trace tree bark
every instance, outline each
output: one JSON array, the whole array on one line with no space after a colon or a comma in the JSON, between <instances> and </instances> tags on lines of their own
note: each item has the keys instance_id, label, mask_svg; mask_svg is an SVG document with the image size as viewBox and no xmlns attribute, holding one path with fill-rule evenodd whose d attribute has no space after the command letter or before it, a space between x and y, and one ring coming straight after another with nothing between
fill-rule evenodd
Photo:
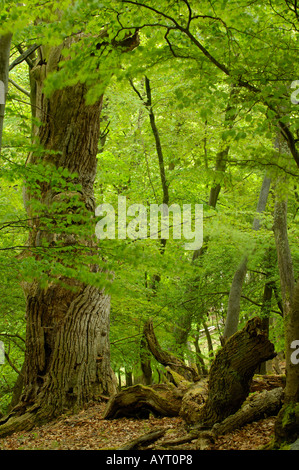
<instances>
[{"instance_id":1,"label":"tree bark","mask_svg":"<svg viewBox=\"0 0 299 470\"><path fill-rule=\"evenodd\" d=\"M0 36L0 153L1 151L2 143L3 129L5 110L5 105L8 88L9 65L10 49L12 37L12 33L7 33L7 34Z\"/></svg>"},{"instance_id":2,"label":"tree bark","mask_svg":"<svg viewBox=\"0 0 299 470\"><path fill-rule=\"evenodd\" d=\"M275 426L275 446L279 446L284 442L289 443L293 442L299 437L299 373L298 364L296 358L292 358L293 350L293 342L298 342L299 338L299 280L295 286L294 272L290 248L288 238L287 213L287 200L283 200L279 192L279 180L276 190L276 198L274 212L274 221L273 228L276 246L283 308L285 335L286 380L284 404L278 415ZM278 136L276 143L277 150L286 152L285 145L282 136ZM298 166L298 153L294 142L292 148L288 140L288 146ZM286 135L290 134L289 129L289 125L285 124Z\"/></svg>"},{"instance_id":3,"label":"tree bark","mask_svg":"<svg viewBox=\"0 0 299 470\"><path fill-rule=\"evenodd\" d=\"M283 399L283 389L279 387L272 390L271 391L265 390L248 398L236 413L228 417L220 423L213 426L212 433L216 436L224 435L253 421L257 421L268 416L276 416L281 407Z\"/></svg>"},{"instance_id":4,"label":"tree bark","mask_svg":"<svg viewBox=\"0 0 299 470\"><path fill-rule=\"evenodd\" d=\"M290 312L290 306L295 284L293 266L289 244L288 238L287 219L287 201L281 200L278 195L275 203L274 214L274 221L273 228L277 253L278 265L280 276L281 291L283 307L284 317L287 318Z\"/></svg>"},{"instance_id":5,"label":"tree bark","mask_svg":"<svg viewBox=\"0 0 299 470\"><path fill-rule=\"evenodd\" d=\"M109 324L110 306L110 298L104 291L72 278L63 277L57 282L51 277L47 287L43 287L38 279L23 283L27 304L27 324L24 381L24 390L19 405L13 410L12 417L26 412L30 415L30 406L34 417L30 416L30 422L40 423L48 420L67 410L75 411L102 395L112 395L116 390L116 381L110 366ZM71 40L66 40L61 46L49 48L40 47L38 62L31 72L36 86L36 102L37 118L42 122L41 126L35 128L35 136L44 150L41 157L34 153L30 154L27 163L33 166L37 164L52 165L54 169L60 167L78 175L76 182L81 188L75 196L84 204L85 212L91 219L94 215L95 204L93 190L93 185L96 173L98 143L100 132L100 116L102 99L90 107L85 103L86 86L81 83L55 91L49 98L42 92L45 81L49 74L58 70L62 48L70 46ZM72 233L56 233L43 224L42 219L32 212L30 204L36 196L26 187L24 198L26 207L31 224L28 243L29 251L25 256L45 242L53 248L58 244L71 247L74 260L77 255L78 237ZM69 199L69 194L51 187L51 182L44 181L39 186L39 201L46 207L52 208L54 204L58 204ZM88 238L82 225L80 244L94 252L96 248L92 236ZM7 422L0 429L6 433ZM98 267L92 266L89 271L96 271ZM72 207L72 211L76 213L77 207Z\"/></svg>"},{"instance_id":6,"label":"tree bark","mask_svg":"<svg viewBox=\"0 0 299 470\"><path fill-rule=\"evenodd\" d=\"M262 327L265 332L266 332L268 338L269 334L269 326L271 307L272 292L273 282L269 281L265 283L263 296L263 300L261 310ZM260 367L258 372L261 374L266 374L267 364L266 362L263 362Z\"/></svg>"},{"instance_id":7,"label":"tree bark","mask_svg":"<svg viewBox=\"0 0 299 470\"><path fill-rule=\"evenodd\" d=\"M137 418L148 419L150 413L152 413L156 416L178 416L181 404L182 394L175 386L162 385L156 385L149 387L139 384L129 387L125 389L112 397L108 403L104 415L104 419L114 419L124 417L133 417Z\"/></svg>"},{"instance_id":8,"label":"tree bark","mask_svg":"<svg viewBox=\"0 0 299 470\"><path fill-rule=\"evenodd\" d=\"M228 416L236 412L240 407L248 395L253 375L257 367L261 362L275 357L274 346L267 338L262 328L262 322L257 316L247 322L244 328L236 333L228 339L224 346L216 355L210 370L209 379L209 388L208 397L204 405L199 411L197 421L199 427L206 426L210 427L217 422L221 422Z\"/></svg>"},{"instance_id":9,"label":"tree bark","mask_svg":"<svg viewBox=\"0 0 299 470\"><path fill-rule=\"evenodd\" d=\"M143 381L144 385L151 385L152 383L152 372L150 356L150 352L148 349L146 338L143 334L141 339L140 346L140 354L141 366L143 377Z\"/></svg>"},{"instance_id":10,"label":"tree bark","mask_svg":"<svg viewBox=\"0 0 299 470\"><path fill-rule=\"evenodd\" d=\"M299 281L297 281L294 291L288 320L285 325L286 331L285 337L286 339L286 383L284 401L283 406L278 415L275 425L275 445L278 446L285 442L290 443L294 442L299 436L299 366L298 361L299 353L296 354L296 350L292 347L293 341L296 341L296 348L298 352L299 326ZM295 357L291 358L293 353Z\"/></svg>"},{"instance_id":11,"label":"tree bark","mask_svg":"<svg viewBox=\"0 0 299 470\"><path fill-rule=\"evenodd\" d=\"M238 329L240 309L240 302L242 291L243 283L246 275L248 259L246 255L242 260L235 273L233 279L230 290L228 302L228 306L226 319L225 326L223 334L223 340L225 341L235 333Z\"/></svg>"}]
</instances>

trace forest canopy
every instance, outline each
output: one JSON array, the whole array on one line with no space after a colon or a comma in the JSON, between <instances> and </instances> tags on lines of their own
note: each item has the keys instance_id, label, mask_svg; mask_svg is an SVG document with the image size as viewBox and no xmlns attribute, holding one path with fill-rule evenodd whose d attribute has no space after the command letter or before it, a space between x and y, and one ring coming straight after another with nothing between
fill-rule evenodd
<instances>
[{"instance_id":1,"label":"forest canopy","mask_svg":"<svg viewBox=\"0 0 299 470\"><path fill-rule=\"evenodd\" d=\"M287 399L297 404L299 374L294 341L299 341L298 284L299 255L298 240L299 115L298 2L290 0L256 1L135 0L42 2L33 0L17 3L4 0L0 2L0 81L3 85L0 118L0 232L0 339L5 358L0 365L0 412L5 416L16 407L18 417L28 410L42 421L67 408L78 409L99 395L110 396L123 387L142 382L148 385L162 380L166 372L144 343L144 325L151 319L161 346L203 375L207 375L217 351L251 319L258 317L288 371ZM140 210L162 205L191 208L189 232L175 238L175 215L171 216L169 235L158 225L157 236L150 237L150 224L141 225ZM112 207L116 218L121 216L119 200L131 208L124 223L133 227L133 236L120 236L119 228L110 236L103 224L104 208ZM188 234L197 230L195 205L202 207L203 242L187 250ZM264 365L264 372L278 374L284 372L276 358ZM293 441L299 435L291 431Z\"/></svg>"}]
</instances>

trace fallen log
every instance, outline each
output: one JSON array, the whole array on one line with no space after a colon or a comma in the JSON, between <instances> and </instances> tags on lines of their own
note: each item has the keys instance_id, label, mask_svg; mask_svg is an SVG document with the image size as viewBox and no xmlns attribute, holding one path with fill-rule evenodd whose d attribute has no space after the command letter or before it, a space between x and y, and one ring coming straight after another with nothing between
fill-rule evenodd
<instances>
[{"instance_id":1,"label":"fallen log","mask_svg":"<svg viewBox=\"0 0 299 470\"><path fill-rule=\"evenodd\" d=\"M108 403L103 418L106 419L114 419L122 417L133 417L143 419L147 419L151 413L155 416L178 416L181 405L182 396L182 392L177 389L173 384L165 385L161 384L150 387L138 384L127 388L112 397Z\"/></svg>"},{"instance_id":2,"label":"fallen log","mask_svg":"<svg viewBox=\"0 0 299 470\"><path fill-rule=\"evenodd\" d=\"M250 390L251 393L258 391L269 390L271 390L275 388L280 388L278 387L284 388L286 383L286 376L282 374L278 375L264 375L256 374L253 378L251 383Z\"/></svg>"},{"instance_id":3,"label":"fallen log","mask_svg":"<svg viewBox=\"0 0 299 470\"><path fill-rule=\"evenodd\" d=\"M258 421L265 417L277 415L282 405L283 397L283 389L280 387L269 391L265 390L262 392L254 394L247 398L247 399L239 410L235 414L231 415L221 422L214 425L211 432L217 437L228 433L245 425L254 421Z\"/></svg>"},{"instance_id":4,"label":"fallen log","mask_svg":"<svg viewBox=\"0 0 299 470\"><path fill-rule=\"evenodd\" d=\"M120 417L148 418L151 412L156 416L182 416L187 423L193 425L194 429L211 429L215 423L221 423L224 419L238 411L250 392L251 382L258 365L264 361L275 357L274 346L267 338L264 331L261 327L261 320L256 317L247 322L244 328L231 337L217 354L212 364L208 381L205 379L192 383L186 379L181 377L177 371L173 372L166 364L170 376L177 386L171 383L167 385L163 384L150 387L139 384L125 389L111 398L108 403L104 415L104 419L114 419ZM186 373L186 368L181 369ZM178 361L178 367L182 367Z\"/></svg>"},{"instance_id":5,"label":"fallen log","mask_svg":"<svg viewBox=\"0 0 299 470\"><path fill-rule=\"evenodd\" d=\"M160 438L166 433L167 429L168 428L161 428L152 431L148 433L144 434L137 438L131 441L130 441L123 446L118 449L119 450L137 450L141 448L147 446Z\"/></svg>"},{"instance_id":6,"label":"fallen log","mask_svg":"<svg viewBox=\"0 0 299 470\"><path fill-rule=\"evenodd\" d=\"M269 391L265 390L262 392L255 393L247 398L242 406L235 414L231 415L221 422L221 423L215 423L211 430L203 431L193 429L186 435L173 440L164 440L162 443L163 447L172 448L190 442L198 449L203 450L209 448L211 444L214 444L219 436L226 434L241 428L245 425L255 421L258 421L269 416L276 416L281 408L283 400L283 389L280 387Z\"/></svg>"},{"instance_id":7,"label":"fallen log","mask_svg":"<svg viewBox=\"0 0 299 470\"><path fill-rule=\"evenodd\" d=\"M163 350L158 341L155 334L152 320L149 320L145 323L143 332L145 337L147 341L148 347L150 351L157 361L166 367L168 366L172 370L182 376L188 381L195 381L199 379L198 372L193 368L188 366L182 361L178 358L167 351Z\"/></svg>"}]
</instances>

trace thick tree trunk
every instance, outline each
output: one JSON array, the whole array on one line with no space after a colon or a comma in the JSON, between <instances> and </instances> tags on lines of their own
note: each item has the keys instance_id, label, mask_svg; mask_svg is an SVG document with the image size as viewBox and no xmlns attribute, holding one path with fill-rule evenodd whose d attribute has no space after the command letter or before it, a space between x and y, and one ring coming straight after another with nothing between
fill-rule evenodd
<instances>
[{"instance_id":1,"label":"thick tree trunk","mask_svg":"<svg viewBox=\"0 0 299 470\"><path fill-rule=\"evenodd\" d=\"M49 278L48 287L43 287L38 279L32 282L23 284L27 302L27 325L24 382L24 391L15 413L23 413L33 405L35 416L33 421L42 422L60 414L66 410L76 410L103 394L110 395L116 391L116 382L110 366L109 324L110 306L110 298L104 291L63 275L61 279ZM47 48L47 55L42 47L39 51L39 61L32 71L36 86L36 101L37 117L43 124L35 129L36 136L44 150L42 158L32 152L28 159L28 164L35 165L40 163L53 165L53 168L62 168L78 175L76 182L81 186L77 194L56 190L47 180L39 185L39 201L46 207L53 208L55 203L67 202L71 196L76 196L84 205L86 214L92 219L95 207L93 185L96 173L97 154L100 126L101 99L91 107L85 104L86 87L80 83L54 92L49 98L43 94L43 85L48 75L58 69L63 47L68 47L71 41L67 40L59 47ZM29 236L29 252L46 243L52 247L61 246L71 247L73 260L76 258L79 237L80 245L96 252L92 236L87 237L84 225L78 236L78 225L76 235L70 230L58 234L54 232L53 226L49 229L38 216L32 212L30 204L34 197L29 187L25 190L25 202L28 215L32 221ZM76 214L77 208L72 205L72 212ZM89 269L96 272L97 268L94 266ZM58 255L57 262L63 263ZM72 264L69 257L67 263Z\"/></svg>"},{"instance_id":2,"label":"thick tree trunk","mask_svg":"<svg viewBox=\"0 0 299 470\"><path fill-rule=\"evenodd\" d=\"M47 289L41 288L38 280L25 288L27 299L27 341L24 402L35 400L41 392L49 406L60 410L75 405L80 407L99 394L109 394L115 392L115 381L110 367L109 330L110 298L102 291L72 279L66 279L65 282L70 288L51 282ZM36 83L37 118L44 124L38 128L39 142L46 151L42 162L52 164L57 168L61 167L77 174L80 191L77 195L79 200L84 203L87 212L92 216L95 208L93 185L96 174L96 159L100 130L100 116L102 100L89 107L85 102L86 87L81 83L54 92L49 99L43 94L43 85L48 75L58 69L62 48L68 45L68 40L64 45L50 49L46 58L42 47L40 53L42 65L38 65L31 71ZM30 234L30 245L37 247L43 238L53 244L59 239L67 245L74 245L74 257L76 253L76 237L72 235L59 235L47 232L43 226L35 222ZM58 193L48 183L43 185L40 200L48 206L68 200L70 194ZM93 248L93 241L87 239L82 226L82 244ZM39 158L31 153L27 164L39 164ZM27 200L27 207L30 215L30 207Z\"/></svg>"}]
</instances>

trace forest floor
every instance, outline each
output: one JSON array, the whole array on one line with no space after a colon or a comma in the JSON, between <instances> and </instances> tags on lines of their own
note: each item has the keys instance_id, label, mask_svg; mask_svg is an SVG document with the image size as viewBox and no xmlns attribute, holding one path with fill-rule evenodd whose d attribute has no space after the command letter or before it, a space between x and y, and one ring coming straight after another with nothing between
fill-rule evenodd
<instances>
[{"instance_id":1,"label":"forest floor","mask_svg":"<svg viewBox=\"0 0 299 470\"><path fill-rule=\"evenodd\" d=\"M163 446L163 441L173 440L187 435L187 430L184 422L180 417L170 418L165 418L134 419L122 418L114 420L104 420L103 415L106 403L92 405L77 415L65 416L58 420L27 432L18 432L8 437L0 439L0 450L116 450L132 440L157 429L167 428L165 435L146 449L156 450L171 449ZM274 432L275 417L270 417L254 422L221 437L211 446L205 450L259 450L263 446L270 442ZM196 450L195 442L191 442L170 448L173 450Z\"/></svg>"}]
</instances>

